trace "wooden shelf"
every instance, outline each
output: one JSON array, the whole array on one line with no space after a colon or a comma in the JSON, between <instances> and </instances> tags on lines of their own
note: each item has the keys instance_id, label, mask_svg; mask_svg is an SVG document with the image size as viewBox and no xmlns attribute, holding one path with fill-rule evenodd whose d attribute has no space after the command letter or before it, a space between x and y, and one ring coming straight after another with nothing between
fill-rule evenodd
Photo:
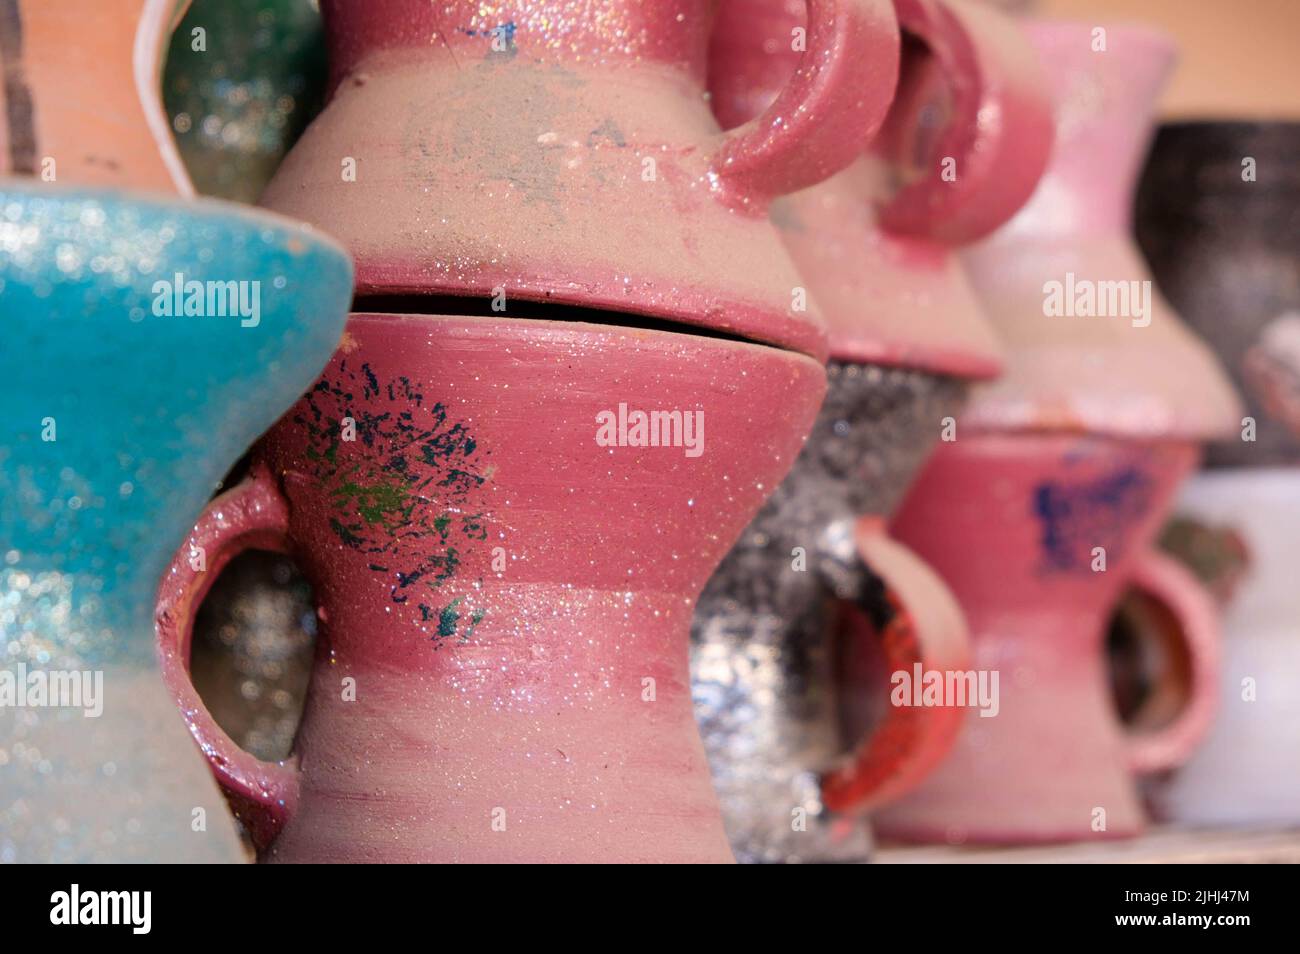
<instances>
[{"instance_id":1,"label":"wooden shelf","mask_svg":"<svg viewBox=\"0 0 1300 954\"><path fill-rule=\"evenodd\" d=\"M1138 839L1103 841L1067 845L999 848L986 846L972 847L879 845L874 857L874 863L893 864L945 863L949 864L1028 863L1041 864L1074 863L1131 864L1170 863L1180 864L1219 863L1300 863L1300 829L1184 829L1157 828Z\"/></svg>"}]
</instances>

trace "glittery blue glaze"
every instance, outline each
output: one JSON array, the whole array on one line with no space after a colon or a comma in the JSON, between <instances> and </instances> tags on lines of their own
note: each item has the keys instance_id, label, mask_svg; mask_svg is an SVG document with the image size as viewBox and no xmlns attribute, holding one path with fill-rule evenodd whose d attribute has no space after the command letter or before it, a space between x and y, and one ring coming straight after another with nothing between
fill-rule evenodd
<instances>
[{"instance_id":1,"label":"glittery blue glaze","mask_svg":"<svg viewBox=\"0 0 1300 954\"><path fill-rule=\"evenodd\" d=\"M154 646L154 603L161 576L220 478L252 441L298 398L323 368L341 336L351 295L352 267L344 250L300 224L234 204L182 201L0 181L0 662L0 676L57 670L93 673L103 684L94 713L65 705L0 704L0 862L237 861L245 857L228 810L163 681ZM201 314L174 314L176 275ZM237 293L220 305L218 291Z\"/></svg>"},{"instance_id":2,"label":"glittery blue glaze","mask_svg":"<svg viewBox=\"0 0 1300 954\"><path fill-rule=\"evenodd\" d=\"M13 632L13 617L0 609L0 660L50 663L34 655L39 647L67 664L138 663L153 659L151 608L166 564L228 466L308 387L339 342L351 293L352 270L345 252L304 226L238 206L145 199L104 192L55 190L47 186L0 185L0 383L5 411L0 422L0 564L12 589L16 574L46 581L46 596L61 593L78 625L43 633ZM176 296L155 283L175 284L178 273L187 282L248 282L232 314L168 315ZM205 312L219 300L204 296Z\"/></svg>"}]
</instances>

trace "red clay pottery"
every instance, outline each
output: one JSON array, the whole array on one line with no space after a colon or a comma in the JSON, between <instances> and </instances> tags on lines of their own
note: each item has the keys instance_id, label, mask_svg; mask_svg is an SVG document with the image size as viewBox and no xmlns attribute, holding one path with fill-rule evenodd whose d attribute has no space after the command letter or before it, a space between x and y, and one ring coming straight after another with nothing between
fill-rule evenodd
<instances>
[{"instance_id":1,"label":"red clay pottery","mask_svg":"<svg viewBox=\"0 0 1300 954\"><path fill-rule=\"evenodd\" d=\"M797 293L800 281L766 216L769 199L823 179L849 163L879 126L891 98L897 59L897 26L887 0L811 0L806 54L790 83L764 115L728 133L721 132L705 95L705 69L715 4L687 0L595 3L591 0L325 0L322 5L331 57L332 99L287 158L262 199L271 208L331 229L344 238L358 260L357 295L471 295L644 314L735 335L826 358L824 330Z\"/></svg>"},{"instance_id":2,"label":"red clay pottery","mask_svg":"<svg viewBox=\"0 0 1300 954\"><path fill-rule=\"evenodd\" d=\"M335 2L323 4L335 86L332 101L294 149L265 194L266 204L327 225L358 255L358 292L373 313L356 314L334 369L256 451L256 477L211 508L196 532L229 553L248 545L288 548L314 583L321 619L317 665L295 755L288 766L260 763L239 752L206 716L183 672L189 616L212 574L197 580L179 560L159 618L175 690L216 771L257 838L275 860L732 860L690 707L687 648L690 611L711 570L791 464L824 392L825 330L801 304L799 281L765 215L770 197L835 173L858 153L884 117L898 50L893 10L880 0L815 0L804 65L762 121L724 135L708 112L703 79L712 5L563 2Z\"/></svg>"},{"instance_id":3,"label":"red clay pottery","mask_svg":"<svg viewBox=\"0 0 1300 954\"><path fill-rule=\"evenodd\" d=\"M995 229L1028 197L1050 151L1051 117L1031 51L1007 19L962 3L901 2L896 5L905 34L899 100L886 122L885 142L842 174L774 203L772 216L811 296L823 310L832 333L828 399L793 470L753 521L706 588L696 612L693 635L695 705L733 849L743 862L863 861L872 841L862 812L913 786L943 756L961 723L961 709L897 706L863 739L839 725L836 615L847 603L868 616L870 648L879 640L891 672L965 670L968 652L964 622L950 592L924 562L885 534L883 521L963 400L970 380L997 372L998 349L956 260L955 245ZM714 107L725 124L741 123L761 111L799 62L790 42L800 24L801 3L736 1L724 3L710 66ZM860 690L876 698L887 694L888 672ZM957 179L944 178L943 157L955 157Z\"/></svg>"},{"instance_id":4,"label":"red clay pottery","mask_svg":"<svg viewBox=\"0 0 1300 954\"><path fill-rule=\"evenodd\" d=\"M167 676L239 814L263 846L278 834L268 858L283 861L727 861L730 857L691 710L685 634L696 595L728 546L789 466L820 400L822 369L810 359L756 345L654 331L519 319L363 314L353 316L343 346L320 381L258 446L252 478L212 503L190 540L207 551L207 574L194 573L182 550L163 587L159 620ZM264 763L241 751L212 723L184 673L190 610L228 557L248 546L291 552L314 585L321 620L317 660L295 754L288 763ZM598 422L607 412L657 407L674 400L677 418L708 423L684 446L602 447Z\"/></svg>"},{"instance_id":5,"label":"red clay pottery","mask_svg":"<svg viewBox=\"0 0 1300 954\"><path fill-rule=\"evenodd\" d=\"M971 713L952 753L920 787L876 816L879 829L888 837L952 843L1066 841L1137 834L1144 822L1132 775L1167 767L1185 758L1207 727L1214 702L1217 622L1211 602L1179 564L1151 548L1178 485L1197 465L1197 448L1192 441L1139 441L1062 433L988 434L966 436L937 450L902 504L892 526L897 536L934 566L954 591L971 627L975 669L998 673L999 699L995 717ZM1187 701L1171 724L1157 732L1126 736L1108 695L1104 643L1109 617L1127 587L1149 593L1176 616L1192 665Z\"/></svg>"},{"instance_id":6,"label":"red clay pottery","mask_svg":"<svg viewBox=\"0 0 1300 954\"><path fill-rule=\"evenodd\" d=\"M971 277L1008 350L1008 374L976 394L957 422L957 441L941 444L897 512L893 532L937 569L956 594L971 626L976 669L999 674L1000 699L995 717L972 712L952 754L920 787L876 817L880 830L889 836L933 841L1056 841L1132 835L1144 824L1131 773L1169 767L1184 758L1208 725L1216 686L1216 621L1211 602L1185 571L1150 547L1179 483L1195 466L1200 441L1233 432L1240 418L1232 390L1211 356L1156 294L1128 232L1130 193L1146 143L1149 109L1172 61L1172 48L1159 34L1127 28L1036 22L1027 29L1051 75L1058 131L1053 158L1032 200L1007 226L967 254ZM1184 705L1162 728L1126 739L1109 696L1104 665L1106 622L1126 586L1151 593L1177 619L1188 665Z\"/></svg>"},{"instance_id":7,"label":"red clay pottery","mask_svg":"<svg viewBox=\"0 0 1300 954\"><path fill-rule=\"evenodd\" d=\"M36 176L40 179L80 185L142 189L190 195L194 192L175 145L161 99L161 73L168 42L190 0L10 0L0 8L0 128L0 174Z\"/></svg>"}]
</instances>

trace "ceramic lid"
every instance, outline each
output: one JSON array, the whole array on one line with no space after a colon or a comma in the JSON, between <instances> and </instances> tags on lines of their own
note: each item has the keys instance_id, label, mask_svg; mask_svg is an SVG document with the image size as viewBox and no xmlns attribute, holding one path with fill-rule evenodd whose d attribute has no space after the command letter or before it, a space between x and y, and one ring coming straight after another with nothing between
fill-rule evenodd
<instances>
[{"instance_id":1,"label":"ceramic lid","mask_svg":"<svg viewBox=\"0 0 1300 954\"><path fill-rule=\"evenodd\" d=\"M1129 437L1205 439L1230 435L1241 428L1241 406L1226 376L1209 349L1186 328L1156 288L1130 234L1132 196L1138 168L1150 140L1152 105L1174 61L1174 48L1162 34L1140 28L1039 21L1027 29L1049 73L1056 104L1057 136L1051 163L1032 199L1010 223L964 255L971 279L1007 351L1007 373L1001 380L977 391L963 418L981 428L1083 430Z\"/></svg>"},{"instance_id":2,"label":"ceramic lid","mask_svg":"<svg viewBox=\"0 0 1300 954\"><path fill-rule=\"evenodd\" d=\"M954 248L994 230L1026 200L1048 159L1052 131L1050 109L1033 52L1010 18L958 0L901 0L896 5L904 35L897 99L875 144L852 167L829 180L774 203L772 217L829 329L832 356L838 360L900 366L970 378L992 378L1000 369L999 348L953 252ZM712 53L711 88L715 112L726 126L749 119L770 100L797 63L787 38L802 22L801 4L783 0L731 0L723 3Z\"/></svg>"}]
</instances>

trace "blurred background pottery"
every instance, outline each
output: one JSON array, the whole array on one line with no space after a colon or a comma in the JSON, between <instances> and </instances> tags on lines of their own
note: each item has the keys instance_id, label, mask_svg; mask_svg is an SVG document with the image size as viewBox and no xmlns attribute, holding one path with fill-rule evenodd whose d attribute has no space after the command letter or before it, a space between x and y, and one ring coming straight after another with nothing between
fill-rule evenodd
<instances>
[{"instance_id":1,"label":"blurred background pottery","mask_svg":"<svg viewBox=\"0 0 1300 954\"><path fill-rule=\"evenodd\" d=\"M1152 277L1131 235L1134 186L1151 137L1150 109L1175 59L1175 50L1162 34L1140 28L1040 22L1025 24L1049 73L1057 107L1057 140L1052 162L1029 203L1008 225L964 254L969 276L1007 348L1007 374L984 390L962 417L962 423L984 429L1044 429L1104 432L1139 438L1176 434L1207 438L1235 433L1241 424L1237 398L1212 352L1188 330L1157 289L1142 285ZM1105 29L1106 52L1093 52L1094 29ZM1091 293L1093 315L1084 314Z\"/></svg>"},{"instance_id":2,"label":"blurred background pottery","mask_svg":"<svg viewBox=\"0 0 1300 954\"><path fill-rule=\"evenodd\" d=\"M1175 563L1150 548L1179 484L1195 467L1198 443L1235 432L1241 413L1230 385L1209 351L1188 332L1150 284L1148 271L1128 233L1133 185L1149 138L1149 112L1174 56L1172 47L1159 33L1121 26L1039 22L1025 26L1049 73L1057 114L1053 159L1031 200L1006 226L965 254L971 280L1007 349L1007 374L977 391L957 422L957 440L939 447L899 509L893 532L937 568L956 594L971 626L976 668L1000 672L1001 702L996 718L972 713L950 757L919 788L878 816L880 829L893 837L936 841L1053 841L1134 835L1144 823L1131 772L1164 769L1184 758L1207 727L1215 695L1216 623L1209 596ZM1106 623L1127 584L1148 592L1177 620L1187 666L1178 696L1182 704L1161 724L1126 740L1108 695L1104 664Z\"/></svg>"},{"instance_id":3,"label":"blurred background pottery","mask_svg":"<svg viewBox=\"0 0 1300 954\"><path fill-rule=\"evenodd\" d=\"M1237 435L1207 448L1207 463L1213 467L1252 467L1300 464L1300 172L1293 161L1300 150L1300 123L1192 122L1164 126L1159 130L1138 191L1136 233L1161 290L1218 355L1247 401L1246 413L1255 421L1252 441Z\"/></svg>"},{"instance_id":4,"label":"blurred background pottery","mask_svg":"<svg viewBox=\"0 0 1300 954\"><path fill-rule=\"evenodd\" d=\"M327 67L323 28L316 0L194 0L172 36L163 79L163 99L181 157L198 193L251 203L256 201L280 162L324 101Z\"/></svg>"},{"instance_id":5,"label":"blurred background pottery","mask_svg":"<svg viewBox=\"0 0 1300 954\"><path fill-rule=\"evenodd\" d=\"M149 610L170 556L226 468L318 372L339 338L352 278L346 255L310 230L267 213L213 203L178 203L96 191L70 191L41 183L8 182L0 190L0 302L8 331L0 363L6 412L0 440L0 651L7 672L102 672L102 714L92 719L70 708L6 708L0 712L0 750L8 755L0 774L0 857L13 861L234 861L244 857L234 827L180 722L160 676ZM220 283L188 313L173 313L181 281ZM239 311L223 296L238 282Z\"/></svg>"},{"instance_id":6,"label":"blurred background pottery","mask_svg":"<svg viewBox=\"0 0 1300 954\"><path fill-rule=\"evenodd\" d=\"M1155 811L1164 819L1194 824L1293 824L1300 820L1300 738L1296 738L1300 623L1293 573L1297 535L1293 520L1300 488L1300 338L1300 180L1293 166L1300 135L1300 122L1193 122L1161 127L1138 194L1137 233L1162 288L1221 357L1248 401L1240 431L1208 448L1209 471L1190 482L1164 535L1164 545L1207 582L1222 607L1224 640L1220 714L1204 746L1186 766L1150 785ZM1159 681L1171 666L1161 640L1134 626L1126 644L1137 656L1137 715L1150 706L1148 682Z\"/></svg>"},{"instance_id":7,"label":"blurred background pottery","mask_svg":"<svg viewBox=\"0 0 1300 954\"><path fill-rule=\"evenodd\" d=\"M1211 601L1176 562L1151 547L1178 486L1197 464L1197 446L1188 441L1146 442L1069 434L968 434L938 449L901 505L892 525L895 534L935 568L953 591L971 627L974 669L998 673L999 696L995 716L971 712L952 752L921 786L875 816L879 831L894 839L955 843L1067 841L1135 835L1144 823L1133 774L1168 767L1185 756L1208 726L1215 697L1216 621ZM1127 586L1152 595L1176 617L1190 663L1175 718L1158 730L1125 736L1107 690L1104 643L1108 617Z\"/></svg>"},{"instance_id":8,"label":"blurred background pottery","mask_svg":"<svg viewBox=\"0 0 1300 954\"><path fill-rule=\"evenodd\" d=\"M1152 786L1155 811L1162 819L1200 825L1294 825L1300 822L1300 615L1300 596L1294 573L1300 539L1300 472L1287 468L1215 470L1196 476L1183 491L1164 541L1166 548L1189 564L1216 594L1222 611L1223 657L1218 714L1202 747L1174 775ZM1170 662L1150 668L1157 678Z\"/></svg>"},{"instance_id":9,"label":"blurred background pottery","mask_svg":"<svg viewBox=\"0 0 1300 954\"><path fill-rule=\"evenodd\" d=\"M0 138L0 175L21 175L81 186L129 188L192 195L193 189L172 136L161 95L161 73L171 34L190 0L6 0L0 7Z\"/></svg>"},{"instance_id":10,"label":"blurred background pottery","mask_svg":"<svg viewBox=\"0 0 1300 954\"><path fill-rule=\"evenodd\" d=\"M358 314L326 375L258 446L251 478L212 503L191 540L212 554L206 578L189 572L182 547L162 597L158 619L169 680L223 783L269 861L731 861L690 706L685 632L696 595L732 540L788 467L820 400L821 367L807 358L756 345L655 331L502 318ZM265 764L240 751L208 717L184 674L189 618L214 566L248 546L283 550L298 560L317 593L320 634L312 687L292 760ZM682 447L603 447L596 442L598 416L621 402L632 408L657 407L669 396L682 415L703 414L699 456Z\"/></svg>"},{"instance_id":11,"label":"blurred background pottery","mask_svg":"<svg viewBox=\"0 0 1300 954\"><path fill-rule=\"evenodd\" d=\"M998 348L961 271L954 248L999 226L1028 196L1050 153L1051 117L1032 53L1008 20L965 3L898 2L903 31L900 91L878 144L841 174L773 203L772 218L812 300L822 308L830 331L829 396L795 468L746 530L702 595L693 626L694 702L734 850L743 862L865 861L872 841L862 812L913 786L945 753L962 721L960 709L894 707L866 733L840 724L842 648L833 636L849 605L865 615L863 655L881 646L890 671L964 669L967 657L965 625L950 593L922 561L884 534L882 523L964 399L970 380L989 377L999 369ZM728 127L750 120L768 106L799 61L791 43L803 21L801 3L723 2L709 64L714 111ZM850 696L883 696L889 673L850 690Z\"/></svg>"}]
</instances>

